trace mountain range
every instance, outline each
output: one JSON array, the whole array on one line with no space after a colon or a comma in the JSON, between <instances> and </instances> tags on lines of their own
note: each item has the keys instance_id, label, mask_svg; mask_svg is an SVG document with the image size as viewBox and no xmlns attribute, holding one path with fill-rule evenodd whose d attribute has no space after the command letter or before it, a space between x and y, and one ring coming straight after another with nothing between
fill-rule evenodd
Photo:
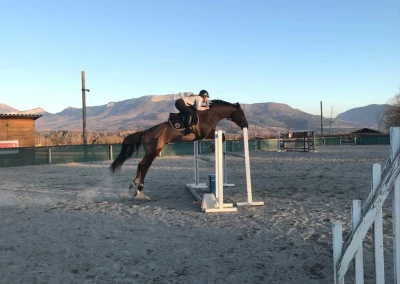
<instances>
[{"instance_id":1,"label":"mountain range","mask_svg":"<svg viewBox=\"0 0 400 284\"><path fill-rule=\"evenodd\" d=\"M343 112L336 117L341 120L348 121L369 125L373 125L381 123L383 120L385 115L385 111L388 105L384 104L379 105L377 104L372 104L367 106L354 108L350 110Z\"/></svg>"},{"instance_id":2,"label":"mountain range","mask_svg":"<svg viewBox=\"0 0 400 284\"><path fill-rule=\"evenodd\" d=\"M161 122L166 121L170 112L177 112L173 103L179 98L189 96L192 92L182 92L177 94L145 96L114 102L99 106L86 107L87 123L88 131L111 132L145 129ZM267 103L241 104L243 108L249 123L249 130L261 132L276 133L280 131L295 130L313 130L320 134L321 120L320 115L313 115L280 103L266 102ZM334 119L323 117L324 133L331 133L351 131L366 127L378 129L378 116L383 115L386 105L370 105L364 107L354 108L340 114ZM36 121L36 131L51 131L55 130L78 131L82 129L82 109L69 107L60 112L52 114L47 112L42 108L20 111L8 105L0 104L0 113L8 113L41 114L41 118ZM235 132L239 130L232 122L226 120L217 125L229 131Z\"/></svg>"}]
</instances>

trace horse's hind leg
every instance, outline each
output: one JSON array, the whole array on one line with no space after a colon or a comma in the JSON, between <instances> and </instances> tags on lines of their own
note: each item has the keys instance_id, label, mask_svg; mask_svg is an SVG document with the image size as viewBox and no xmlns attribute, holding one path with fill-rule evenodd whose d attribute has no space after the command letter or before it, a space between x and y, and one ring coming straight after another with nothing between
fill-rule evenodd
<instances>
[{"instance_id":1,"label":"horse's hind leg","mask_svg":"<svg viewBox=\"0 0 400 284\"><path fill-rule=\"evenodd\" d=\"M136 177L135 178L133 182L135 186L136 185L139 183L141 175L141 164L142 162L138 164Z\"/></svg>"},{"instance_id":2,"label":"horse's hind leg","mask_svg":"<svg viewBox=\"0 0 400 284\"><path fill-rule=\"evenodd\" d=\"M143 165L146 164L146 157L145 155L139 163L137 167L137 173L135 179L134 178L133 183L130 184L129 189L133 189L134 187L135 186L140 182L142 169ZM139 193L138 190L134 190L133 194L134 196L134 197ZM142 190L141 188L140 190Z\"/></svg>"},{"instance_id":3,"label":"horse's hind leg","mask_svg":"<svg viewBox=\"0 0 400 284\"><path fill-rule=\"evenodd\" d=\"M156 157L158 156L162 149L165 144L160 138L151 138L153 139L144 140L143 145L145 151L145 155L141 161L138 165L137 173L136 177L134 181L135 185L139 182L137 189L138 191L134 193L134 197L135 196L143 190L145 177L151 165Z\"/></svg>"},{"instance_id":4,"label":"horse's hind leg","mask_svg":"<svg viewBox=\"0 0 400 284\"><path fill-rule=\"evenodd\" d=\"M130 189L134 187L134 185L138 185L139 184L138 188L140 192L143 188L144 178L144 176L142 180L143 173L143 169L147 167L147 170L144 172L147 172L147 171L154 159L155 158L151 159L151 158L153 155L154 150L146 148L145 146L145 155L139 163L137 169L137 171L135 179L133 180L133 184L130 185ZM158 154L160 152L157 152L157 156ZM147 164L149 164L148 168L147 165ZM146 173L144 173L145 176ZM140 185L139 183L140 181Z\"/></svg>"},{"instance_id":5,"label":"horse's hind leg","mask_svg":"<svg viewBox=\"0 0 400 284\"><path fill-rule=\"evenodd\" d=\"M133 181L134 182L129 185L129 189L135 188L133 187L138 184L140 180L141 174L141 164L143 161L142 159L142 162L138 164L136 177L135 178Z\"/></svg>"},{"instance_id":6,"label":"horse's hind leg","mask_svg":"<svg viewBox=\"0 0 400 284\"><path fill-rule=\"evenodd\" d=\"M147 153L139 163L138 165L136 178L130 186L130 189L134 188L134 184L135 185L139 184L136 190L134 190L133 195L135 197L143 190L144 186L144 178L147 172L153 161L154 160L153 155L147 155Z\"/></svg>"},{"instance_id":7,"label":"horse's hind leg","mask_svg":"<svg viewBox=\"0 0 400 284\"><path fill-rule=\"evenodd\" d=\"M145 163L142 165L141 170L140 185L139 183L138 190L141 191L142 191L144 186L144 180L147 173L152 163L159 154L160 153L162 149L159 149L155 151L155 152L145 156L145 158L147 158Z\"/></svg>"}]
</instances>

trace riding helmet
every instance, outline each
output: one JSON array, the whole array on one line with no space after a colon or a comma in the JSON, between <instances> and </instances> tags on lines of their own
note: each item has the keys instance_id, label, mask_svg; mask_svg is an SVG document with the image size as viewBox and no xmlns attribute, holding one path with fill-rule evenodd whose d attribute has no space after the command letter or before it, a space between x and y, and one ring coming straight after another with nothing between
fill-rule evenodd
<instances>
[{"instance_id":1,"label":"riding helmet","mask_svg":"<svg viewBox=\"0 0 400 284\"><path fill-rule=\"evenodd\" d=\"M209 98L209 95L207 91L206 90L202 90L199 92L199 96L205 97Z\"/></svg>"}]
</instances>

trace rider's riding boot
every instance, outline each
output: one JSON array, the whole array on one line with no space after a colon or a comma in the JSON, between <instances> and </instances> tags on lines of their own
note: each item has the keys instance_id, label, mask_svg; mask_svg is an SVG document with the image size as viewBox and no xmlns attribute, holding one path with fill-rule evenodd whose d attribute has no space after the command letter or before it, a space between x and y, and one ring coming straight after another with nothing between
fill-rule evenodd
<instances>
[{"instance_id":1,"label":"rider's riding boot","mask_svg":"<svg viewBox=\"0 0 400 284\"><path fill-rule=\"evenodd\" d=\"M191 132L190 123L191 125L192 119L192 114L186 114L185 117L184 121L185 125L184 135L189 135Z\"/></svg>"}]
</instances>

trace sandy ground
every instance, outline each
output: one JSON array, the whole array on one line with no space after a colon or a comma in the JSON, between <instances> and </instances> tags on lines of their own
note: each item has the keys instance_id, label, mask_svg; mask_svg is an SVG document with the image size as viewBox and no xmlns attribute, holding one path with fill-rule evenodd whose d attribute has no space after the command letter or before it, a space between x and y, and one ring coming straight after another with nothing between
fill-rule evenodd
<instances>
[{"instance_id":1,"label":"sandy ground","mask_svg":"<svg viewBox=\"0 0 400 284\"><path fill-rule=\"evenodd\" d=\"M371 164L377 162L383 164L389 156L389 146L334 146L318 148L316 153L303 153L251 152L253 200L266 202L264 207L242 208L236 213L205 214L184 185L193 182L193 157L162 157L156 159L147 176L145 191L150 201L131 201L128 184L136 170L138 158L129 159L119 173L113 176L108 171L109 162L30 166L0 169L0 283L300 283L333 283L331 232L331 221L338 219L344 221L345 235L348 231L352 199L367 199L370 188ZM228 158L229 182L236 183L236 187L225 189L226 201L245 202L245 179L244 162L238 158ZM373 263L369 236L365 245L365 267L366 283L374 283ZM384 210L385 243L391 244L391 205L389 199ZM392 248L386 245L385 254L387 264L386 279L392 280ZM202 179L205 183L208 174L213 172L214 165L200 162ZM346 279L351 282L352 267Z\"/></svg>"}]
</instances>

